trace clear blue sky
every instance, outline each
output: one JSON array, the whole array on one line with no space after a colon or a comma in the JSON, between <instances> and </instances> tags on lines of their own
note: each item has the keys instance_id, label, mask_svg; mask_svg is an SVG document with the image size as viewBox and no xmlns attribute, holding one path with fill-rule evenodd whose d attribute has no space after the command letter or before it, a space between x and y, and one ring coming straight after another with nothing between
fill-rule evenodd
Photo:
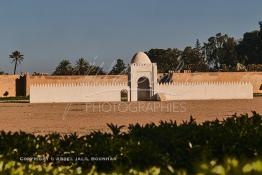
<instances>
[{"instance_id":1,"label":"clear blue sky","mask_svg":"<svg viewBox=\"0 0 262 175\"><path fill-rule=\"evenodd\" d=\"M104 62L106 71L111 65L113 60L117 58L123 58L127 64L134 53L141 50L143 51L153 48L183 48L188 45L193 45L198 37L202 43L209 37L219 32L226 33L235 37L240 38L244 32L250 31L258 29L258 21L262 19L262 0L187 0L127 0L79 0L75 1L69 0L6 0L0 2L0 68L6 72L11 73L13 68L8 57L11 52L18 49L24 54L25 59L23 64L18 67L18 71L39 72L52 72L57 64L64 58L68 58L73 62L80 57L86 57L92 62L99 64Z\"/></svg>"}]
</instances>

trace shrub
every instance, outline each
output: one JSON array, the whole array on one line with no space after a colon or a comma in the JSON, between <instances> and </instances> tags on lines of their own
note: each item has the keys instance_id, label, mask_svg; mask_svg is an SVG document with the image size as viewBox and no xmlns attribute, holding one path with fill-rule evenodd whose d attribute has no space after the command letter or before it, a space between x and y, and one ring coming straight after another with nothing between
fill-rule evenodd
<instances>
[{"instance_id":1,"label":"shrub","mask_svg":"<svg viewBox=\"0 0 262 175\"><path fill-rule=\"evenodd\" d=\"M6 92L2 95L5 97L6 97L10 94L9 93L8 91L4 91Z\"/></svg>"},{"instance_id":2,"label":"shrub","mask_svg":"<svg viewBox=\"0 0 262 175\"><path fill-rule=\"evenodd\" d=\"M154 167L160 168L163 174L167 174L171 169L178 170L185 169L189 174L193 174L198 171L197 166L200 162L215 162L219 170L225 163L225 157L233 157L240 162L260 159L262 154L262 117L254 111L251 117L246 114L238 116L234 115L221 121L217 120L213 121L208 121L198 124L193 118L179 125L174 121L162 121L157 125L153 123L147 124L143 126L136 124L128 125L128 132L121 132L122 125L119 127L113 124L108 124L113 133L103 133L99 131L95 131L87 135L79 136L77 134L63 135L55 133L47 135L37 135L21 132L10 133L2 131L0 134L0 150L1 160L5 162L13 161L28 164L32 163L42 165L44 162L24 162L20 157L45 157L49 159L43 164L51 164L55 167L65 166L73 168L80 167L84 170L90 169L95 165L97 172L128 172L131 168L142 172ZM55 159L62 156L71 158L71 161L62 161ZM76 157L86 157L89 161L75 161ZM208 165L208 169L214 169ZM249 167L244 169L250 169Z\"/></svg>"}]
</instances>

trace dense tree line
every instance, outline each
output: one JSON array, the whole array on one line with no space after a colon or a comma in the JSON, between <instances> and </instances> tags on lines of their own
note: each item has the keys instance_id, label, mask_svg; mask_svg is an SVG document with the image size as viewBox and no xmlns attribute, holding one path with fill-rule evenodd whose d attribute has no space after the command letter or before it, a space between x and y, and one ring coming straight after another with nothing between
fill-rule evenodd
<instances>
[{"instance_id":1,"label":"dense tree line","mask_svg":"<svg viewBox=\"0 0 262 175\"><path fill-rule=\"evenodd\" d=\"M66 59L62 60L56 68L54 72L53 71L53 75L102 75L106 74L102 67L92 64L89 63L87 59L83 58L81 58L76 61L75 65L72 65L70 61ZM127 72L126 69L127 67L122 59L117 59L114 66L113 66L111 71L108 73L112 75L124 74Z\"/></svg>"},{"instance_id":2,"label":"dense tree line","mask_svg":"<svg viewBox=\"0 0 262 175\"><path fill-rule=\"evenodd\" d=\"M102 67L95 65L90 64L85 58L81 58L76 61L75 65L72 65L70 61L67 59L62 60L56 68L54 72L53 71L53 75L101 75L105 74L102 68Z\"/></svg>"},{"instance_id":3,"label":"dense tree line","mask_svg":"<svg viewBox=\"0 0 262 175\"><path fill-rule=\"evenodd\" d=\"M152 49L146 52L152 62L156 62L158 65L159 72L178 71L182 70L201 71L199 72L208 71L262 71L262 22L259 22L260 30L245 33L242 40L238 40L225 34L218 33L214 36L210 37L207 41L202 44L197 40L194 47L188 46L184 50L180 50L176 48L160 49Z\"/></svg>"},{"instance_id":4,"label":"dense tree line","mask_svg":"<svg viewBox=\"0 0 262 175\"><path fill-rule=\"evenodd\" d=\"M207 41L202 43L197 39L194 46L187 46L182 50L175 48L161 49L155 48L145 52L147 53L152 62L157 63L159 72L165 73L169 71L178 71L189 70L193 72L220 71L262 71L262 22L259 22L260 28L261 29L244 33L243 38L238 40L233 37L231 37L226 34L218 33L214 36L210 37ZM55 70L54 75L97 75L106 74L100 66L92 65L85 59L81 57L74 66L67 60L62 60ZM117 59L114 66L108 73L112 75L117 74L126 74L127 66L122 59Z\"/></svg>"}]
</instances>

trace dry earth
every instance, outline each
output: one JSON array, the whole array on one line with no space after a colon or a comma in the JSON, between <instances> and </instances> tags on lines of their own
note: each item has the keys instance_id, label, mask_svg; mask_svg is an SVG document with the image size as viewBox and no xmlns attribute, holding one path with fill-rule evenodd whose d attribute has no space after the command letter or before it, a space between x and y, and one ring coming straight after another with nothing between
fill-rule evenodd
<instances>
[{"instance_id":1,"label":"dry earth","mask_svg":"<svg viewBox=\"0 0 262 175\"><path fill-rule=\"evenodd\" d=\"M106 124L111 123L127 126L132 123L138 123L143 124L153 122L157 123L162 120L176 120L178 123L184 120L188 120L191 114L199 122L206 121L204 120L222 119L235 113L251 113L252 110L262 114L262 97L257 97L252 100L217 100L195 101L182 101L160 102L143 102L121 103L75 103L69 104L65 103L55 104L40 104L18 103L0 103L0 130L10 131L14 132L20 130L37 134L44 134L52 132L57 132L64 134L75 132L79 134L84 134L94 130L108 131Z\"/></svg>"}]
</instances>

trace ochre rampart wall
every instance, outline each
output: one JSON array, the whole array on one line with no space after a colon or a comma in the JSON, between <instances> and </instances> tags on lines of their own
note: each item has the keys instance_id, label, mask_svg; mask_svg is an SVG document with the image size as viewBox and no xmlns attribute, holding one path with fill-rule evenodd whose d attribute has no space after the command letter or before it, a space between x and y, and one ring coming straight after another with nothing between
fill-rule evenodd
<instances>
[{"instance_id":1,"label":"ochre rampart wall","mask_svg":"<svg viewBox=\"0 0 262 175\"><path fill-rule=\"evenodd\" d=\"M173 82L250 82L253 86L253 92L256 93L262 93L261 85L262 83L262 72L209 72L207 73L173 73L173 74L172 78Z\"/></svg>"},{"instance_id":2,"label":"ochre rampart wall","mask_svg":"<svg viewBox=\"0 0 262 175\"><path fill-rule=\"evenodd\" d=\"M66 84L71 83L75 84L80 83L93 83L91 82L102 83L108 82L110 83L115 82L117 83L128 82L128 76L126 75L95 75L91 76L29 76L29 80L27 82L27 86L26 88L29 96L30 89L30 85L43 84Z\"/></svg>"},{"instance_id":3,"label":"ochre rampart wall","mask_svg":"<svg viewBox=\"0 0 262 175\"><path fill-rule=\"evenodd\" d=\"M262 72L210 72L206 73L173 73L172 78L173 82L214 82L249 82L253 85L253 89L254 93L262 93L262 86L261 88L262 80ZM56 83L60 84L73 83L104 82L128 82L128 75L109 75L87 76L38 76L26 75L26 95L30 95L30 84L47 84L52 83L56 84ZM17 75L0 75L0 97L3 97L5 92L8 92L8 96L16 96L16 80L21 76Z\"/></svg>"},{"instance_id":4,"label":"ochre rampart wall","mask_svg":"<svg viewBox=\"0 0 262 175\"><path fill-rule=\"evenodd\" d=\"M19 77L19 75L0 75L0 97L8 97L12 96L10 97L16 96L16 79L20 78Z\"/></svg>"}]
</instances>

